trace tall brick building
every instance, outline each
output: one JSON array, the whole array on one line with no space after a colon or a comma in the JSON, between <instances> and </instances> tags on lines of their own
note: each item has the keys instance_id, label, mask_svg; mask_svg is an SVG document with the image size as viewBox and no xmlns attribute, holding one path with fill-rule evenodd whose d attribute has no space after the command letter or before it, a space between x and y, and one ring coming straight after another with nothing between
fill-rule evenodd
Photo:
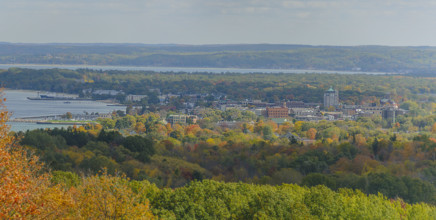
<instances>
[{"instance_id":1,"label":"tall brick building","mask_svg":"<svg viewBox=\"0 0 436 220\"><path fill-rule=\"evenodd\" d=\"M272 118L287 118L289 116L289 112L288 108L284 107L267 107L266 109L267 117Z\"/></svg>"}]
</instances>

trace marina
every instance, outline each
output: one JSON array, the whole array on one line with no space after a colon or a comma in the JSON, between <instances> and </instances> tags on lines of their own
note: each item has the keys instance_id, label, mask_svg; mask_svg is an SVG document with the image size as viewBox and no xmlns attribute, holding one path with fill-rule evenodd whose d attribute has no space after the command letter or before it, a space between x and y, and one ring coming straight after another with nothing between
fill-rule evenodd
<instances>
[{"instance_id":1,"label":"marina","mask_svg":"<svg viewBox=\"0 0 436 220\"><path fill-rule=\"evenodd\" d=\"M29 129L45 128L64 127L71 126L68 124L56 122L48 124L47 121L66 121L61 117L70 111L75 120L71 123L83 123L83 121L90 121L94 120L98 117L104 117L113 112L119 110L126 111L126 106L108 106L108 103L98 101L86 100L31 100L26 97L37 97L38 91L10 90L7 89L3 91L3 96L6 100L5 105L7 110L11 115L8 123L11 127L11 131L25 131Z\"/></svg>"},{"instance_id":2,"label":"marina","mask_svg":"<svg viewBox=\"0 0 436 220\"><path fill-rule=\"evenodd\" d=\"M65 104L67 104L72 103L68 101L96 101L92 99L79 98L77 95L67 94L60 94L56 93L52 94L48 93L42 93L38 91L36 96L31 96L27 97L27 99L32 100L43 100L62 101L66 101Z\"/></svg>"}]
</instances>

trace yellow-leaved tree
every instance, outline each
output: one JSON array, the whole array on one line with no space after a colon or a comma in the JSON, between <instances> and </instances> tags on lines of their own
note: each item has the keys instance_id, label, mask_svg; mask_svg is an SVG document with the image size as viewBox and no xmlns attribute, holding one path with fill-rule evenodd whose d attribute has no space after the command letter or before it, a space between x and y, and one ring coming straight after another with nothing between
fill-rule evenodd
<instances>
[{"instance_id":1,"label":"yellow-leaved tree","mask_svg":"<svg viewBox=\"0 0 436 220\"><path fill-rule=\"evenodd\" d=\"M73 205L71 198L57 186L51 186L49 179L49 174L42 172L43 164L39 162L37 157L30 154L15 143L14 137L9 134L9 127L6 123L9 116L3 103L6 100L2 98L0 101L0 190L0 219L28 219L26 218L39 219L56 218L64 214L63 212Z\"/></svg>"},{"instance_id":2,"label":"yellow-leaved tree","mask_svg":"<svg viewBox=\"0 0 436 220\"><path fill-rule=\"evenodd\" d=\"M134 193L128 184L128 179L122 177L110 176L105 174L92 176L83 179L82 183L76 188L75 197L76 212L72 217L87 219L91 218L96 219L153 219L153 216L148 204L148 201L142 201L141 193Z\"/></svg>"},{"instance_id":3,"label":"yellow-leaved tree","mask_svg":"<svg viewBox=\"0 0 436 220\"><path fill-rule=\"evenodd\" d=\"M0 214L0 219L152 219L154 218L148 205L148 201L140 196L143 195L139 192L135 193L129 186L129 180L123 177L115 177L104 174L99 176L83 177L76 186L67 186L68 184L57 181L52 181L53 177L43 164L39 160L37 156L33 155L17 144L13 136L9 135L9 128L6 123L9 116L3 104L4 99L0 99Z\"/></svg>"}]
</instances>

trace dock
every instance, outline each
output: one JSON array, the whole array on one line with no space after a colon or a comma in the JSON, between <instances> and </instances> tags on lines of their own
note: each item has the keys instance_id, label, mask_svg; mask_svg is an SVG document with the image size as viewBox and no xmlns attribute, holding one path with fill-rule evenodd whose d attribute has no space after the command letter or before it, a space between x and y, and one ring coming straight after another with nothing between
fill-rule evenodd
<instances>
[{"instance_id":1,"label":"dock","mask_svg":"<svg viewBox=\"0 0 436 220\"><path fill-rule=\"evenodd\" d=\"M95 122L98 118L107 118L111 117L111 114L72 114L72 118L71 119L67 119L66 120L65 115L58 115L38 116L30 117L14 118L8 120L11 122L31 123L44 124L50 124L71 125L82 125Z\"/></svg>"}]
</instances>

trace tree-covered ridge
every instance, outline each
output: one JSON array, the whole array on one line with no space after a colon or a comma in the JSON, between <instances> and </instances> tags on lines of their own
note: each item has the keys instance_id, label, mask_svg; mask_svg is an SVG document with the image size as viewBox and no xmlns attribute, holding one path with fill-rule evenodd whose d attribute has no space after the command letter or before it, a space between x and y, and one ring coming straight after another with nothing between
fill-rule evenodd
<instances>
[{"instance_id":1,"label":"tree-covered ridge","mask_svg":"<svg viewBox=\"0 0 436 220\"><path fill-rule=\"evenodd\" d=\"M388 199L380 194L367 196L359 191L341 189L338 193L322 186L309 188L286 184L279 186L255 185L243 183L226 183L207 180L200 182L195 181L184 187L173 189L160 189L146 180L140 181L132 181L122 176L112 176L105 173L81 177L70 172L59 171L47 172L46 167L34 156L17 144L18 140L8 134L9 129L5 124L8 118L7 112L1 111L0 118L0 217L6 219L154 219L158 217L165 219L190 219L194 218L207 219L313 219L348 218L367 219L431 219L436 217L436 207L422 203L411 205L400 199ZM104 133L101 138L108 141L119 141L127 146L135 147L139 141L135 141ZM78 139L77 144L89 134L78 131L73 133L74 139ZM54 139L62 144L62 131ZM40 150L47 146L41 143Z\"/></svg>"},{"instance_id":2,"label":"tree-covered ridge","mask_svg":"<svg viewBox=\"0 0 436 220\"><path fill-rule=\"evenodd\" d=\"M214 124L221 117L233 116L241 114L232 110L221 112L217 110L204 113L203 118L195 124L179 125L164 124L158 114L152 113L141 115L114 116L110 119L101 119L99 124L67 129L37 130L16 134L21 144L35 150L50 167L56 170L92 173L98 173L104 166L111 175L121 171L134 180L148 180L162 187L181 187L194 180L211 179L223 181L278 185L284 183L295 183L308 186L323 185L335 190L342 188L359 189L365 193L374 194L381 192L390 198L401 198L410 203L423 202L434 204L436 200L435 148L436 144L436 118L431 115L423 117L398 117L399 124L389 129L383 128L385 121L380 118L362 118L357 121L321 121L317 123L300 121L290 122L278 125L272 121L258 119L255 123L240 122L232 129Z\"/></svg>"},{"instance_id":3,"label":"tree-covered ridge","mask_svg":"<svg viewBox=\"0 0 436 220\"><path fill-rule=\"evenodd\" d=\"M232 73L224 74L198 73L193 74L187 73L160 73L148 71L99 71L82 69L78 70L64 70L60 69L38 70L12 68L8 70L0 70L0 81L5 88L18 89L26 89L81 94L87 89L121 90L127 94L149 95L148 105L153 104L152 97L156 96L155 89L159 89L162 94L221 94L232 100L258 99L270 102L276 102L282 100L299 100L307 102L322 102L323 92L332 86L340 91L340 101L349 104L358 104L375 102L386 97L391 97L398 102L409 100L436 100L433 96L436 91L436 78L428 78L401 76L373 75L318 74L236 74Z\"/></svg>"},{"instance_id":4,"label":"tree-covered ridge","mask_svg":"<svg viewBox=\"0 0 436 220\"><path fill-rule=\"evenodd\" d=\"M155 45L129 44L16 44L2 43L0 47L0 63L43 64L71 64L104 65L147 66L188 67L262 68L283 69L309 69L347 71L355 70L373 72L380 72L411 73L417 75L431 75L435 73L435 66L436 62L433 58L436 52L435 47L398 47L376 46L356 46L352 47L338 46L279 45L260 44L256 45Z\"/></svg>"},{"instance_id":5,"label":"tree-covered ridge","mask_svg":"<svg viewBox=\"0 0 436 220\"><path fill-rule=\"evenodd\" d=\"M429 211L430 206L423 204L409 205L400 200L388 200L380 194L367 196L359 191L344 189L335 192L323 186L319 186L310 188L289 184L278 186L256 185L241 183L228 183L209 181L194 182L187 186L173 190L165 189L148 192L150 202L155 214L166 219L410 219L430 219L435 218L435 211Z\"/></svg>"}]
</instances>

